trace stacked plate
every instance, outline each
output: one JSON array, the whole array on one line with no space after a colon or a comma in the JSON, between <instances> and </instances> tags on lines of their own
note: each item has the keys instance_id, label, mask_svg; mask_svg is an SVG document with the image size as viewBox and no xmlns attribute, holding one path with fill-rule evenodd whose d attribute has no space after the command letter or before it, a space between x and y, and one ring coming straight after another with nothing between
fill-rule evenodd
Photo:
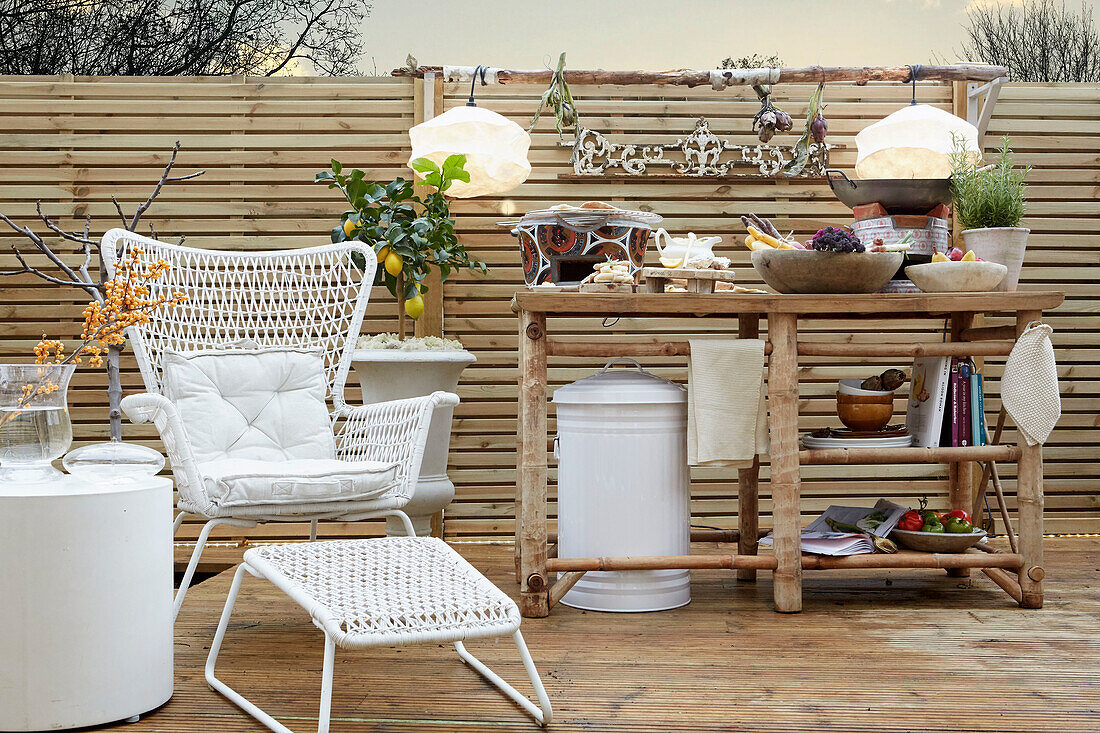
<instances>
[{"instance_id":1,"label":"stacked plate","mask_svg":"<svg viewBox=\"0 0 1100 733\"><path fill-rule=\"evenodd\" d=\"M904 425L888 427L876 432L859 432L846 429L829 429L826 434L807 434L802 440L804 447L808 449L839 448L885 448L908 447L912 445L912 438Z\"/></svg>"}]
</instances>

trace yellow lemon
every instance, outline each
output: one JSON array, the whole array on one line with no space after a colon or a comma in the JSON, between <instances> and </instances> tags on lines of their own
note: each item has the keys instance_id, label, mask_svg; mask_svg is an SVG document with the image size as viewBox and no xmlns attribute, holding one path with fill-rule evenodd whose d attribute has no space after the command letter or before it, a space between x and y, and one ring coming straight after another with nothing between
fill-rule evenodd
<instances>
[{"instance_id":1,"label":"yellow lemon","mask_svg":"<svg viewBox=\"0 0 1100 733\"><path fill-rule=\"evenodd\" d=\"M947 262L951 260L945 254L937 252L937 253L933 254L931 262Z\"/></svg>"},{"instance_id":2,"label":"yellow lemon","mask_svg":"<svg viewBox=\"0 0 1100 733\"><path fill-rule=\"evenodd\" d=\"M403 268L403 258L397 252L389 251L386 255L384 261L384 268L389 274L395 277L401 273Z\"/></svg>"},{"instance_id":3,"label":"yellow lemon","mask_svg":"<svg viewBox=\"0 0 1100 733\"><path fill-rule=\"evenodd\" d=\"M376 253L377 263L384 263L390 250L389 246L386 245L379 249Z\"/></svg>"},{"instance_id":4,"label":"yellow lemon","mask_svg":"<svg viewBox=\"0 0 1100 733\"><path fill-rule=\"evenodd\" d=\"M346 236L351 237L358 226L355 222L350 219L344 221L343 230Z\"/></svg>"},{"instance_id":5,"label":"yellow lemon","mask_svg":"<svg viewBox=\"0 0 1100 733\"><path fill-rule=\"evenodd\" d=\"M977 257L976 253L972 250L966 252L961 261L976 261Z\"/></svg>"},{"instance_id":6,"label":"yellow lemon","mask_svg":"<svg viewBox=\"0 0 1100 733\"><path fill-rule=\"evenodd\" d=\"M660 262L663 267L672 269L680 267L683 264L684 258L676 259L661 257Z\"/></svg>"},{"instance_id":7,"label":"yellow lemon","mask_svg":"<svg viewBox=\"0 0 1100 733\"><path fill-rule=\"evenodd\" d=\"M411 318L415 320L419 318L424 311L425 306L423 297L418 294L412 298L405 300L404 307L406 314Z\"/></svg>"}]
</instances>

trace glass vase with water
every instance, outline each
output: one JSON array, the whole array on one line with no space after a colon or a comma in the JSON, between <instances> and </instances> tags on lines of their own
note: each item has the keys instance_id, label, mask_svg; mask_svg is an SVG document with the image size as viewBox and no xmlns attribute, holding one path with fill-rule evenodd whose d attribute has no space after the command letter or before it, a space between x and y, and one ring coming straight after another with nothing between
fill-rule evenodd
<instances>
[{"instance_id":1,"label":"glass vase with water","mask_svg":"<svg viewBox=\"0 0 1100 733\"><path fill-rule=\"evenodd\" d=\"M52 461L64 455L72 441L72 430L67 404L67 389L76 365L0 364L0 482L48 479L62 474L52 465Z\"/></svg>"}]
</instances>

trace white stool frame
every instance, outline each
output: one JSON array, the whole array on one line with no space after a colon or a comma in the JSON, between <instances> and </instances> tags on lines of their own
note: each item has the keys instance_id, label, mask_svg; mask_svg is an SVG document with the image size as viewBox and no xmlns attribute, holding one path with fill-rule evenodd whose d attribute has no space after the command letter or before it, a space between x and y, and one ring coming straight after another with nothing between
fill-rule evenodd
<instances>
[{"instance_id":1,"label":"white stool frame","mask_svg":"<svg viewBox=\"0 0 1100 733\"><path fill-rule=\"evenodd\" d=\"M276 733L295 733L215 676L215 666L241 585L245 571L258 578L265 577L257 570L244 561L236 571L211 647L205 667L205 678L208 685ZM454 646L463 662L472 667L483 677L519 705L541 725L546 726L552 719L552 706L521 633L518 629L511 635L539 701L538 707L468 651L461 641L455 641ZM317 733L328 733L330 727L333 675L336 641L326 629ZM383 643L376 646L393 646Z\"/></svg>"}]
</instances>

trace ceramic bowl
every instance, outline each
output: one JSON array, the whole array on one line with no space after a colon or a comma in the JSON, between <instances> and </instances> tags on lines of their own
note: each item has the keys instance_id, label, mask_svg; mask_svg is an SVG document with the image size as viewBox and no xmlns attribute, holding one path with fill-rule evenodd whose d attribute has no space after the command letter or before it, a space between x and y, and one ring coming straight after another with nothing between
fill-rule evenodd
<instances>
[{"instance_id":1,"label":"ceramic bowl","mask_svg":"<svg viewBox=\"0 0 1100 733\"><path fill-rule=\"evenodd\" d=\"M847 294L876 292L886 285L902 264L903 254L899 252L873 253L841 253L806 250L767 249L750 252L753 266L767 284L778 292L786 294Z\"/></svg>"},{"instance_id":2,"label":"ceramic bowl","mask_svg":"<svg viewBox=\"0 0 1100 733\"><path fill-rule=\"evenodd\" d=\"M1007 275L1008 269L1005 265L993 262L981 261L950 261L911 265L905 268L905 275L923 292L986 292L993 291Z\"/></svg>"},{"instance_id":3,"label":"ceramic bowl","mask_svg":"<svg viewBox=\"0 0 1100 733\"><path fill-rule=\"evenodd\" d=\"M877 431L887 426L893 415L893 394L863 396L859 395L848 395L837 392L837 414L843 424L853 431Z\"/></svg>"},{"instance_id":4,"label":"ceramic bowl","mask_svg":"<svg viewBox=\"0 0 1100 733\"><path fill-rule=\"evenodd\" d=\"M839 379L838 386L839 393L843 394L859 396L878 396L893 395L894 390L867 390L860 387L864 379L854 378Z\"/></svg>"},{"instance_id":5,"label":"ceramic bowl","mask_svg":"<svg viewBox=\"0 0 1100 733\"><path fill-rule=\"evenodd\" d=\"M987 534L984 530L978 529L969 534L937 533L894 529L890 537L908 549L925 552L944 553L958 553L962 552L978 543Z\"/></svg>"}]
</instances>

